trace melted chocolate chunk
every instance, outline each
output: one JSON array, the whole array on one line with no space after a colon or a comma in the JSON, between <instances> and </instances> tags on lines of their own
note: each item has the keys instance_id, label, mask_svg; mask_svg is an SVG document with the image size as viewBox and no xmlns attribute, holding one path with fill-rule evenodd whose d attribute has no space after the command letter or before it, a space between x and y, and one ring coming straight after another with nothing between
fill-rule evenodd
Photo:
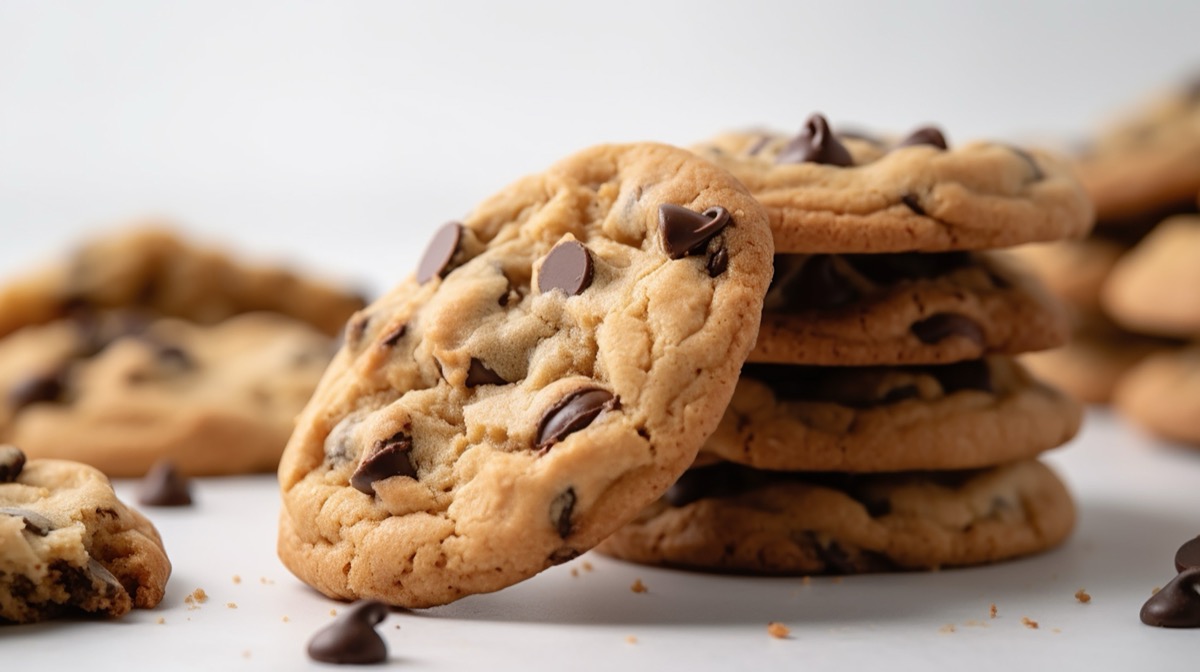
<instances>
[{"instance_id":1,"label":"melted chocolate chunk","mask_svg":"<svg viewBox=\"0 0 1200 672\"><path fill-rule=\"evenodd\" d=\"M908 193L910 194L904 194L901 198L901 202L913 212L918 215L924 216L927 213L920 203L918 197L914 194Z\"/></svg>"},{"instance_id":2,"label":"melted chocolate chunk","mask_svg":"<svg viewBox=\"0 0 1200 672\"><path fill-rule=\"evenodd\" d=\"M788 143L777 157L776 164L804 163L808 162L845 167L853 165L853 159L850 153L831 131L826 119L821 114L813 114L806 122L799 135Z\"/></svg>"},{"instance_id":3,"label":"melted chocolate chunk","mask_svg":"<svg viewBox=\"0 0 1200 672\"><path fill-rule=\"evenodd\" d=\"M325 663L362 665L380 663L387 660L387 647L382 637L373 628L386 619L389 613L388 606L381 601L367 600L355 603L331 624L318 631L309 641L307 651L310 658Z\"/></svg>"},{"instance_id":4,"label":"melted chocolate chunk","mask_svg":"<svg viewBox=\"0 0 1200 672\"><path fill-rule=\"evenodd\" d=\"M1140 612L1141 621L1147 625L1172 628L1193 628L1200 627L1200 569L1192 568L1180 573L1144 604Z\"/></svg>"},{"instance_id":5,"label":"melted chocolate chunk","mask_svg":"<svg viewBox=\"0 0 1200 672\"><path fill-rule=\"evenodd\" d=\"M87 568L87 574L93 585L97 582L102 583L101 594L107 596L112 596L124 591L124 587L115 575L94 558L89 558Z\"/></svg>"},{"instance_id":6,"label":"melted chocolate chunk","mask_svg":"<svg viewBox=\"0 0 1200 672\"><path fill-rule=\"evenodd\" d=\"M1179 573L1189 569L1200 569L1200 535L1182 545L1177 551L1174 560L1176 569Z\"/></svg>"},{"instance_id":7,"label":"melted chocolate chunk","mask_svg":"<svg viewBox=\"0 0 1200 672\"><path fill-rule=\"evenodd\" d=\"M835 257L831 255L819 254L808 257L793 281L782 289L787 307L804 310L832 309L848 305L860 299L861 295L851 282L849 278L839 272L836 266Z\"/></svg>"},{"instance_id":8,"label":"melted chocolate chunk","mask_svg":"<svg viewBox=\"0 0 1200 672\"><path fill-rule=\"evenodd\" d=\"M576 391L565 397L548 409L541 420L537 434L536 445L537 450L544 450L563 439L570 434L588 426L605 410L615 408L616 398L606 390L595 388L585 388Z\"/></svg>"},{"instance_id":9,"label":"melted chocolate chunk","mask_svg":"<svg viewBox=\"0 0 1200 672\"><path fill-rule=\"evenodd\" d=\"M14 412L36 403L57 403L61 401L65 391L66 370L60 370L45 374L28 377L14 385L8 392L8 402Z\"/></svg>"},{"instance_id":10,"label":"melted chocolate chunk","mask_svg":"<svg viewBox=\"0 0 1200 672\"><path fill-rule=\"evenodd\" d=\"M897 144L895 148L900 148L919 145L930 145L938 148L944 150L948 149L947 142L942 132L937 127L923 127L916 130Z\"/></svg>"},{"instance_id":11,"label":"melted chocolate chunk","mask_svg":"<svg viewBox=\"0 0 1200 672\"><path fill-rule=\"evenodd\" d=\"M566 241L555 246L546 257L541 266L538 275L538 287L540 292L544 293L560 288L569 296L581 294L593 281L593 262L589 250L582 244L577 241Z\"/></svg>"},{"instance_id":12,"label":"melted chocolate chunk","mask_svg":"<svg viewBox=\"0 0 1200 672\"><path fill-rule=\"evenodd\" d=\"M673 204L664 204L659 207L659 229L661 241L664 250L671 259L679 259L689 255L703 253L707 242L731 223L730 215L723 207L714 206L701 213Z\"/></svg>"},{"instance_id":13,"label":"melted chocolate chunk","mask_svg":"<svg viewBox=\"0 0 1200 672\"><path fill-rule=\"evenodd\" d=\"M359 491L369 495L375 495L374 482L395 476L401 476L415 479L417 475L416 469L411 460L412 439L402 431L388 438L376 442L364 457L350 479L350 484Z\"/></svg>"},{"instance_id":14,"label":"melted chocolate chunk","mask_svg":"<svg viewBox=\"0 0 1200 672\"><path fill-rule=\"evenodd\" d=\"M725 247L721 246L714 251L710 253L706 261L706 269L710 277L714 278L720 276L727 269L729 260L728 253Z\"/></svg>"},{"instance_id":15,"label":"melted chocolate chunk","mask_svg":"<svg viewBox=\"0 0 1200 672\"><path fill-rule=\"evenodd\" d=\"M24 509L13 507L0 507L0 515L5 515L24 519L25 529L32 533L43 537L48 535L50 531L54 529L54 524L49 519L42 515L35 512Z\"/></svg>"},{"instance_id":16,"label":"melted chocolate chunk","mask_svg":"<svg viewBox=\"0 0 1200 672\"><path fill-rule=\"evenodd\" d=\"M964 316L953 313L939 313L915 323L910 328L911 332L925 344L936 344L954 336L965 338L974 342L977 346L982 347L985 343L985 338L982 328L974 321Z\"/></svg>"},{"instance_id":17,"label":"melted chocolate chunk","mask_svg":"<svg viewBox=\"0 0 1200 672\"><path fill-rule=\"evenodd\" d=\"M26 462L26 456L22 451L14 446L8 445L0 445L0 483L14 482L18 477L22 471Z\"/></svg>"},{"instance_id":18,"label":"melted chocolate chunk","mask_svg":"<svg viewBox=\"0 0 1200 672\"><path fill-rule=\"evenodd\" d=\"M385 335L381 341L381 344L386 347L393 347L405 336L407 329L407 324L401 324Z\"/></svg>"},{"instance_id":19,"label":"melted chocolate chunk","mask_svg":"<svg viewBox=\"0 0 1200 672\"><path fill-rule=\"evenodd\" d=\"M187 506L192 504L189 480L178 471L174 463L168 459L161 459L153 465L142 480L138 495L138 502L143 505L168 507Z\"/></svg>"},{"instance_id":20,"label":"melted chocolate chunk","mask_svg":"<svg viewBox=\"0 0 1200 672\"><path fill-rule=\"evenodd\" d=\"M576 501L576 495L573 488L568 488L554 499L551 503L549 511L550 522L561 538L565 539L570 535L572 528L571 518Z\"/></svg>"},{"instance_id":21,"label":"melted chocolate chunk","mask_svg":"<svg viewBox=\"0 0 1200 672\"><path fill-rule=\"evenodd\" d=\"M487 366L480 360L472 357L469 367L465 382L467 387L472 388L482 385L503 385L509 382Z\"/></svg>"},{"instance_id":22,"label":"melted chocolate chunk","mask_svg":"<svg viewBox=\"0 0 1200 672\"><path fill-rule=\"evenodd\" d=\"M903 280L936 278L957 270L968 267L975 263L972 255L968 252L955 251L940 253L919 253L915 252L888 254L846 254L841 257L857 271L875 283L881 285L891 285Z\"/></svg>"},{"instance_id":23,"label":"melted chocolate chunk","mask_svg":"<svg viewBox=\"0 0 1200 672\"><path fill-rule=\"evenodd\" d=\"M438 229L429 243L419 263L416 278L419 283L423 284L435 277L443 277L450 271L453 258L458 249L463 232L462 225L457 222L448 222Z\"/></svg>"}]
</instances>

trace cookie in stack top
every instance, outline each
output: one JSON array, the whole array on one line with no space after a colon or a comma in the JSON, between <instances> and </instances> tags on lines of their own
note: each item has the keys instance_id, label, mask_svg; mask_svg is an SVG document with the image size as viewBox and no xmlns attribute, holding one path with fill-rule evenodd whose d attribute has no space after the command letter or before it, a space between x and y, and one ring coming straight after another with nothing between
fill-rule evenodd
<instances>
[{"instance_id":1,"label":"cookie in stack top","mask_svg":"<svg viewBox=\"0 0 1200 672\"><path fill-rule=\"evenodd\" d=\"M740 178L768 211L776 244L776 273L766 299L760 337L742 373L731 404L694 465L666 494L598 548L609 555L640 562L709 570L760 573L852 573L891 569L924 569L991 562L1048 549L1066 537L1074 523L1074 505L1062 484L1035 456L1068 441L1080 427L1081 409L1075 401L1030 377L1012 355L1062 345L1069 329L1060 304L994 248L1085 235L1092 221L1091 204L1067 168L1051 155L989 142L950 148L939 131L926 127L897 142L831 131L825 119L815 114L796 138L752 133L725 135L695 150Z\"/></svg>"}]
</instances>

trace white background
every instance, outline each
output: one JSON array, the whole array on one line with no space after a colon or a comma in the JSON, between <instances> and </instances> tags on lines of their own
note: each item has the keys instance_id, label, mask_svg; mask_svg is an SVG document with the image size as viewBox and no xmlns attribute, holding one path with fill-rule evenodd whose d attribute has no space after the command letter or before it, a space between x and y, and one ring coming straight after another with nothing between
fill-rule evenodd
<instances>
[{"instance_id":1,"label":"white background","mask_svg":"<svg viewBox=\"0 0 1200 672\"><path fill-rule=\"evenodd\" d=\"M381 292L412 268L431 230L517 176L595 142L652 139L685 144L726 128L759 125L793 130L815 109L841 124L897 131L936 121L954 141L982 137L1073 142L1137 98L1200 69L1200 2L1170 2L559 2L8 2L0 8L0 277L59 252L80 235L140 214L170 214L204 238L228 242L252 257L290 259ZM519 587L421 615L397 614L386 625L395 662L409 669L750 669L1100 669L1194 669L1197 633L1151 630L1136 621L1141 600L1170 577L1173 548L1200 530L1200 464L1191 453L1154 445L1105 417L1094 417L1085 438L1053 459L1082 500L1081 530L1063 550L1035 559L981 570L815 581L734 579L648 570L592 558L597 571L574 579L565 565ZM204 481L195 511L153 511L177 566L164 607L115 624L71 623L0 629L0 669L76 663L106 669L300 669L304 642L334 606L291 580L272 555L276 498L269 478ZM181 597L198 585L214 596L204 608L187 612ZM768 620L788 622L795 639L779 642L764 635ZM964 625L984 618L990 602L998 603L1002 617L984 627ZM646 596L627 591L636 576L651 586ZM1071 597L1080 586L1096 597L1085 607ZM1019 625L1023 614L1043 623L1036 632Z\"/></svg>"}]
</instances>

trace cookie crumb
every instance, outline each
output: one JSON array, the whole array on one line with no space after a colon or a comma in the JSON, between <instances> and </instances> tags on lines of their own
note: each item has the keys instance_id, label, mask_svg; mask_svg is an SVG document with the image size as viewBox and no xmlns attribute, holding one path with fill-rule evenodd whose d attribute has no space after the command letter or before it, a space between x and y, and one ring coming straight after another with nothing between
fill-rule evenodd
<instances>
[{"instance_id":1,"label":"cookie crumb","mask_svg":"<svg viewBox=\"0 0 1200 672\"><path fill-rule=\"evenodd\" d=\"M989 627L986 622L975 619L968 619L963 625L967 627Z\"/></svg>"},{"instance_id":2,"label":"cookie crumb","mask_svg":"<svg viewBox=\"0 0 1200 672\"><path fill-rule=\"evenodd\" d=\"M939 633L948 634L956 632L956 626L953 624L945 624L939 629Z\"/></svg>"},{"instance_id":3,"label":"cookie crumb","mask_svg":"<svg viewBox=\"0 0 1200 672\"><path fill-rule=\"evenodd\" d=\"M196 588L193 592L185 596L184 601L188 606L189 610L199 609L198 605L207 601L208 597L206 592L201 588Z\"/></svg>"},{"instance_id":4,"label":"cookie crumb","mask_svg":"<svg viewBox=\"0 0 1200 672\"><path fill-rule=\"evenodd\" d=\"M232 576L232 582L235 584L240 584L242 581L241 576L236 574Z\"/></svg>"},{"instance_id":5,"label":"cookie crumb","mask_svg":"<svg viewBox=\"0 0 1200 672\"><path fill-rule=\"evenodd\" d=\"M584 571L589 572L593 571L594 567L593 566L590 562L586 561L585 560L582 564Z\"/></svg>"},{"instance_id":6,"label":"cookie crumb","mask_svg":"<svg viewBox=\"0 0 1200 672\"><path fill-rule=\"evenodd\" d=\"M251 650L247 649L242 652L242 657L247 659L251 658Z\"/></svg>"},{"instance_id":7,"label":"cookie crumb","mask_svg":"<svg viewBox=\"0 0 1200 672\"><path fill-rule=\"evenodd\" d=\"M767 632L771 637L779 639L785 639L790 637L790 629L782 623L773 621L768 623L767 628Z\"/></svg>"},{"instance_id":8,"label":"cookie crumb","mask_svg":"<svg viewBox=\"0 0 1200 672\"><path fill-rule=\"evenodd\" d=\"M1085 604L1089 603L1092 599L1089 593L1087 593L1085 589L1081 588L1075 592L1074 596L1076 600L1080 603Z\"/></svg>"},{"instance_id":9,"label":"cookie crumb","mask_svg":"<svg viewBox=\"0 0 1200 672\"><path fill-rule=\"evenodd\" d=\"M637 644L638 641L636 637L632 635L630 635L625 638L625 641L629 644Z\"/></svg>"},{"instance_id":10,"label":"cookie crumb","mask_svg":"<svg viewBox=\"0 0 1200 672\"><path fill-rule=\"evenodd\" d=\"M290 621L290 619L287 615L283 615L285 616L282 616L282 622L286 623Z\"/></svg>"},{"instance_id":11,"label":"cookie crumb","mask_svg":"<svg viewBox=\"0 0 1200 672\"><path fill-rule=\"evenodd\" d=\"M570 573L572 577L577 577L579 576L579 572L577 568L571 568Z\"/></svg>"},{"instance_id":12,"label":"cookie crumb","mask_svg":"<svg viewBox=\"0 0 1200 672\"><path fill-rule=\"evenodd\" d=\"M989 616L991 620L997 618L998 611L996 603L991 603L989 609Z\"/></svg>"},{"instance_id":13,"label":"cookie crumb","mask_svg":"<svg viewBox=\"0 0 1200 672\"><path fill-rule=\"evenodd\" d=\"M804 576L801 580L802 585L807 586L811 584L812 582L812 577L810 576Z\"/></svg>"},{"instance_id":14,"label":"cookie crumb","mask_svg":"<svg viewBox=\"0 0 1200 672\"><path fill-rule=\"evenodd\" d=\"M1151 593L1152 596L1157 594L1161 589L1161 587L1157 586L1156 586L1152 588Z\"/></svg>"},{"instance_id":15,"label":"cookie crumb","mask_svg":"<svg viewBox=\"0 0 1200 672\"><path fill-rule=\"evenodd\" d=\"M1062 630L1061 629L1056 627L1057 628L1053 628L1052 631L1055 634L1061 634Z\"/></svg>"},{"instance_id":16,"label":"cookie crumb","mask_svg":"<svg viewBox=\"0 0 1200 672\"><path fill-rule=\"evenodd\" d=\"M275 581L268 579L268 578L264 576L265 577L260 577L260 583L264 585L273 585Z\"/></svg>"},{"instance_id":17,"label":"cookie crumb","mask_svg":"<svg viewBox=\"0 0 1200 672\"><path fill-rule=\"evenodd\" d=\"M635 593L644 593L648 592L648 588L646 586L641 580L640 578L637 578L631 586L631 591Z\"/></svg>"},{"instance_id":18,"label":"cookie crumb","mask_svg":"<svg viewBox=\"0 0 1200 672\"><path fill-rule=\"evenodd\" d=\"M336 616L338 612L337 613L337 609L330 609L329 614L332 617Z\"/></svg>"},{"instance_id":19,"label":"cookie crumb","mask_svg":"<svg viewBox=\"0 0 1200 672\"><path fill-rule=\"evenodd\" d=\"M226 606L230 609L237 609L238 605L234 602L228 602Z\"/></svg>"},{"instance_id":20,"label":"cookie crumb","mask_svg":"<svg viewBox=\"0 0 1200 672\"><path fill-rule=\"evenodd\" d=\"M1022 625L1029 629L1038 629L1039 625L1037 621L1033 620L1026 616L1022 616L1021 621Z\"/></svg>"},{"instance_id":21,"label":"cookie crumb","mask_svg":"<svg viewBox=\"0 0 1200 672\"><path fill-rule=\"evenodd\" d=\"M156 622L158 624L165 624L166 622L165 617L159 617Z\"/></svg>"}]
</instances>

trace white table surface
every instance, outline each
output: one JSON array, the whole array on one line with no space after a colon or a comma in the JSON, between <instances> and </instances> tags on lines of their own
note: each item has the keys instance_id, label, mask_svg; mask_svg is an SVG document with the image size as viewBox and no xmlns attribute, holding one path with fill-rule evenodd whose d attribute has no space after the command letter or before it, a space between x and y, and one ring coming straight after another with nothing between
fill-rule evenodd
<instances>
[{"instance_id":1,"label":"white table surface","mask_svg":"<svg viewBox=\"0 0 1200 672\"><path fill-rule=\"evenodd\" d=\"M1027 669L1154 670L1194 669L1200 631L1173 631L1142 626L1137 613L1150 592L1173 577L1173 553L1180 543L1200 533L1200 453L1154 443L1103 411L1090 413L1083 434L1073 443L1048 457L1078 496L1080 527L1063 547L1043 555L990 567L929 573L811 579L731 577L648 568L588 554L516 586L431 610L394 613L379 627L390 649L389 665L405 669L452 670L638 670L693 669L916 670L963 668L975 671ZM262 476L198 480L194 508L146 510L161 532L175 567L164 602L155 610L134 612L119 622L62 622L0 628L0 668L5 670L72 669L84 661L95 670L268 670L329 669L306 658L305 642L344 605L322 597L293 578L275 557L274 542L278 498L273 478ZM781 621L791 629L790 639L775 639L766 634L769 621ZM189 608L183 597L199 586L210 598L197 608ZM136 482L119 481L118 493L131 500ZM1085 588L1093 601L1080 605L1073 594ZM650 590L636 595L629 587L639 578ZM1038 622L1036 631L1021 624L1022 616ZM998 617L988 618L991 603L997 604Z\"/></svg>"}]
</instances>

